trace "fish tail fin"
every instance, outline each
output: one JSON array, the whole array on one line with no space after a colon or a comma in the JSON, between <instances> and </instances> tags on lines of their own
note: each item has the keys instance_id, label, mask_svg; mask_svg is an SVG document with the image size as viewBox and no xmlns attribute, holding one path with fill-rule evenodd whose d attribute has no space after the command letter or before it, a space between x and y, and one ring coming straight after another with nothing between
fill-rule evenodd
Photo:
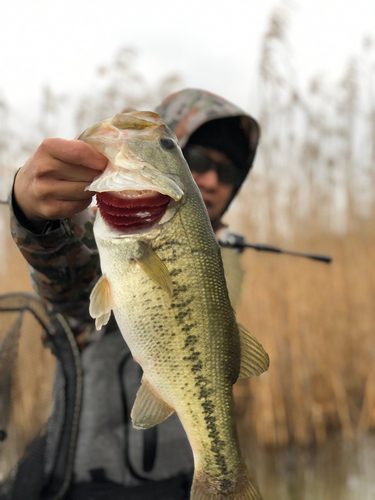
<instances>
[{"instance_id":1,"label":"fish tail fin","mask_svg":"<svg viewBox=\"0 0 375 500\"><path fill-rule=\"evenodd\" d=\"M236 478L236 481L224 480L208 480L208 478L200 478L195 474L192 486L190 500L215 500L219 498L227 500L262 500L259 490L255 487L248 476L245 474Z\"/></svg>"}]
</instances>

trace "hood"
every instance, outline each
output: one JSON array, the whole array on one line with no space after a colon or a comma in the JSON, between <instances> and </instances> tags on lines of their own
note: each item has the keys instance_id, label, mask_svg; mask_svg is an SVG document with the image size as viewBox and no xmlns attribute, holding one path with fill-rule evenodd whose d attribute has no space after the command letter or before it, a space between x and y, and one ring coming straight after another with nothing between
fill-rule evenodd
<instances>
[{"instance_id":1,"label":"hood","mask_svg":"<svg viewBox=\"0 0 375 500\"><path fill-rule=\"evenodd\" d=\"M233 117L240 117L241 121L241 125L249 143L249 155L247 161L243 166L244 172L242 183L235 190L231 202L237 193L252 167L260 135L260 129L258 124L254 118L237 106L223 98L207 91L198 89L189 88L169 95L155 110L178 138L182 151L193 133L204 124L212 120ZM224 211L228 209L229 203Z\"/></svg>"}]
</instances>

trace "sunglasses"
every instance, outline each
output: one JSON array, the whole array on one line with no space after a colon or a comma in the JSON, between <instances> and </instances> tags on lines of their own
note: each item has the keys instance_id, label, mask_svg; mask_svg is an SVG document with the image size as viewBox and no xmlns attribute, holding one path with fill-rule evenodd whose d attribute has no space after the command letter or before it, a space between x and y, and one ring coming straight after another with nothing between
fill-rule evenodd
<instances>
[{"instance_id":1,"label":"sunglasses","mask_svg":"<svg viewBox=\"0 0 375 500\"><path fill-rule=\"evenodd\" d=\"M236 186L241 184L242 176L239 168L232 164L228 164L218 163L214 161L206 155L194 147L187 147L182 151L191 171L199 173L205 173L213 169L215 169L217 173L219 181L226 184L230 184Z\"/></svg>"}]
</instances>

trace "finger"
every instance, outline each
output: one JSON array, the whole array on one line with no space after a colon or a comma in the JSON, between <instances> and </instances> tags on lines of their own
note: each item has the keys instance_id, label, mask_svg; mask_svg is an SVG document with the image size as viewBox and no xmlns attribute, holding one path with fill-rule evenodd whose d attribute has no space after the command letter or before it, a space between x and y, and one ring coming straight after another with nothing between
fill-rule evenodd
<instances>
[{"instance_id":1,"label":"finger","mask_svg":"<svg viewBox=\"0 0 375 500\"><path fill-rule=\"evenodd\" d=\"M68 201L64 201L54 200L53 204L47 204L41 208L41 212L44 218L50 220L63 219L70 218L82 211L86 209L90 204L92 200Z\"/></svg>"},{"instance_id":2,"label":"finger","mask_svg":"<svg viewBox=\"0 0 375 500\"><path fill-rule=\"evenodd\" d=\"M69 163L64 162L60 160L53 159L49 163L45 165L45 170L43 175L47 175L52 179L63 181L79 182L83 182L89 185L95 178L99 176L101 172L97 170L89 168L79 165L73 165Z\"/></svg>"},{"instance_id":3,"label":"finger","mask_svg":"<svg viewBox=\"0 0 375 500\"><path fill-rule=\"evenodd\" d=\"M44 182L40 182L38 185L36 194L38 199L45 201L52 200L67 201L90 200L95 193L90 191L86 191L87 182L73 182L48 178Z\"/></svg>"},{"instance_id":4,"label":"finger","mask_svg":"<svg viewBox=\"0 0 375 500\"><path fill-rule=\"evenodd\" d=\"M107 158L90 145L82 141L76 140L68 140L57 138L52 139L46 139L40 146L38 151L43 154L46 153L56 159L69 164L79 165L96 170L104 170L108 162Z\"/></svg>"}]
</instances>

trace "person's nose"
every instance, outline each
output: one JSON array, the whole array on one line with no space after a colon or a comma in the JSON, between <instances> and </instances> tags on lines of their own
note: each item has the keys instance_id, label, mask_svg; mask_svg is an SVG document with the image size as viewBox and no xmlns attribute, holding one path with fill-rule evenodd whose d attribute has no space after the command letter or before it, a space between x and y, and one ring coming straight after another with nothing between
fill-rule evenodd
<instances>
[{"instance_id":1,"label":"person's nose","mask_svg":"<svg viewBox=\"0 0 375 500\"><path fill-rule=\"evenodd\" d=\"M198 186L203 188L207 190L215 190L219 182L217 171L213 168L206 172L202 173L192 171L193 177Z\"/></svg>"}]
</instances>

